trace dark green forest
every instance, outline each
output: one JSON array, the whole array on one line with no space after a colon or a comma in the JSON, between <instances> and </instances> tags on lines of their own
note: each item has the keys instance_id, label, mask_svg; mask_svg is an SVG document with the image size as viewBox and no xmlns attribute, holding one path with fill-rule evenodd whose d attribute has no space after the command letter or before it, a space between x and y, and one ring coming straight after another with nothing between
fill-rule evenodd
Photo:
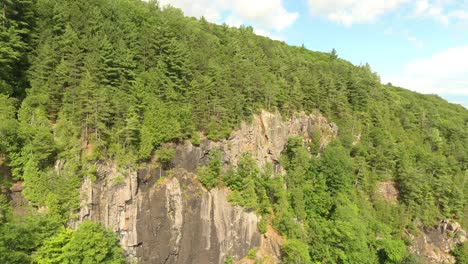
<instances>
[{"instance_id":1,"label":"dark green forest","mask_svg":"<svg viewBox=\"0 0 468 264\"><path fill-rule=\"evenodd\" d=\"M423 95L381 82L379 77L368 64L356 66L340 58L336 52L325 53L312 51L255 35L251 26L236 28L208 23L205 19L186 18L181 11L172 7L160 8L156 1L122 0L1 0L0 8L0 263L125 263L115 234L94 223L85 222L76 230L67 229L67 223L75 218L79 203L78 190L84 177L95 178L96 165L106 160L113 160L123 167L136 167L149 161L155 153L165 153L164 143L190 140L197 145L203 137L216 141L225 138L243 122L262 110L280 113L286 118L300 111L311 113L317 110L340 127L338 137L323 150L318 148L318 139L305 147L300 138L291 137L282 155L281 163L286 171L286 175L275 175L271 167L259 168L247 153L236 166L223 173L220 153L211 152L209 165L198 169L198 178L208 188L227 185L232 191L229 200L263 215L258 229L264 232L270 224L288 240L283 246L283 263L418 263L418 259L409 252L406 232L416 234L420 226L431 226L443 219L454 219L467 229L468 193L468 110L459 105L451 104L435 95ZM14 216L6 194L15 181L23 181L25 188L23 194L33 208L49 208L44 214L33 210L25 216ZM394 181L400 194L398 204L390 204L376 195L376 184L383 181ZM460 263L465 259L466 245L461 245L457 255ZM62 160L60 173L54 168ZM356 137L360 138L359 144L352 144Z\"/></svg>"}]
</instances>

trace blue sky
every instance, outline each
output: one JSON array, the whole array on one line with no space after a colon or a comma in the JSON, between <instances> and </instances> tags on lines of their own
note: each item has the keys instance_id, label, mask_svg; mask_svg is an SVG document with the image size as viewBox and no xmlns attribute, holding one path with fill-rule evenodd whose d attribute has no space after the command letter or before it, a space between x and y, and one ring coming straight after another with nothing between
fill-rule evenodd
<instances>
[{"instance_id":1,"label":"blue sky","mask_svg":"<svg viewBox=\"0 0 468 264\"><path fill-rule=\"evenodd\" d=\"M208 20L215 23L225 23L232 26L249 25L253 26L257 34L284 41L292 45L305 45L308 49L328 52L335 48L339 56L356 64L368 63L381 77L383 83L391 82L392 84L423 93L437 94L449 101L461 104L468 108L468 0L288 0L159 0L162 5L169 4L182 9L186 15L198 17L204 16Z\"/></svg>"}]
</instances>

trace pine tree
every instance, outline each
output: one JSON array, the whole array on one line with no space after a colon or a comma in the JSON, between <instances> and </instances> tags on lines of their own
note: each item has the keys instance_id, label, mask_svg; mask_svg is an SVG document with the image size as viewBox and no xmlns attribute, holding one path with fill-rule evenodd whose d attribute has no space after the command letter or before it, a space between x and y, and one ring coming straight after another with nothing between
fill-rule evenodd
<instances>
[{"instance_id":1,"label":"pine tree","mask_svg":"<svg viewBox=\"0 0 468 264\"><path fill-rule=\"evenodd\" d=\"M24 90L29 86L28 81L25 73L29 65L27 54L31 50L33 42L32 30L34 29L36 20L34 12L34 0L6 0L1 3L0 26L0 70L0 93L5 94L12 95L16 97L24 97Z\"/></svg>"}]
</instances>

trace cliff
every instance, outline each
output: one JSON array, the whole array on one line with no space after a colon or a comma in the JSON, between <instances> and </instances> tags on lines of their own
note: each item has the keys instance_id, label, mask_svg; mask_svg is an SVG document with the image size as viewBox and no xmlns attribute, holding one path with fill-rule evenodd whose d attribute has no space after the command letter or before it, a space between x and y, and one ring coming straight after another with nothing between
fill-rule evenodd
<instances>
[{"instance_id":1,"label":"cliff","mask_svg":"<svg viewBox=\"0 0 468 264\"><path fill-rule=\"evenodd\" d=\"M224 156L223 161L225 166L236 165L241 153L250 152L260 166L270 162L274 164L277 171L282 171L279 161L280 154L289 137L295 135L303 136L305 143L309 142L314 131L321 133L321 145L327 144L337 133L337 127L318 114L308 115L301 113L285 121L278 113L263 112L253 117L252 123L243 123L237 131L228 139L217 142L203 140L198 147L189 142L167 145L176 149L171 171L161 171L150 166L141 169L131 168L118 168L114 163L100 164L97 169L97 179L93 182L86 178L81 188L81 207L79 221L90 219L101 222L108 228L119 234L121 244L129 258L137 260L141 263L224 263L226 256L232 256L234 260L240 260L254 247L258 248L258 256L263 256L271 263L280 263L280 245L281 237L270 228L266 235L261 235L257 229L259 217L254 213L228 203L226 197L230 190L216 189L208 191L197 181L194 174L197 167L206 163L208 153L214 149L220 149Z\"/></svg>"}]
</instances>

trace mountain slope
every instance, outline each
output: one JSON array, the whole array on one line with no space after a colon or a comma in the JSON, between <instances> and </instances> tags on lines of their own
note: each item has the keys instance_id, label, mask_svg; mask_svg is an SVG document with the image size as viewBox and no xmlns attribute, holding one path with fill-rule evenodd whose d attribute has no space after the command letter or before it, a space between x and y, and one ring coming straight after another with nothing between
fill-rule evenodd
<instances>
[{"instance_id":1,"label":"mountain slope","mask_svg":"<svg viewBox=\"0 0 468 264\"><path fill-rule=\"evenodd\" d=\"M55 0L10 0L4 6L1 28L0 147L3 177L2 186L8 186L14 181L23 181L23 195L33 208L48 208L37 217L55 222L49 231L41 234L48 237L58 232L58 226L73 222L80 207L79 189L85 179L98 179L97 168L108 161L125 170L158 165L161 171L172 168L174 151L171 146L189 139L196 146L205 138L214 141L222 140L263 110L280 113L286 120L300 112L319 113L338 126L337 135L326 147L320 133L312 133L308 141L294 136L289 140L281 156L272 162L283 171L264 175L272 165L253 162L248 155L229 165L214 151L208 164L197 171L199 181L209 189L225 185L233 192L230 201L253 211L291 242L284 247L285 259L294 262L293 256L313 261L351 263L398 263L406 259L414 262L405 232L417 233L418 227L435 225L439 220L448 218L460 221L465 229L467 205L468 111L461 106L450 104L435 95L423 95L390 85L382 85L378 76L368 65L355 66L331 53L314 52L255 35L250 27L232 28L186 17L179 10L172 8L161 9L154 1L122 0L61 1ZM398 203L390 204L375 194L380 182L390 182L399 191ZM7 237L7 225L19 225L22 220L10 215L6 201L1 212L2 234ZM8 248L3 241L0 248L27 256L43 246L41 241L30 247Z\"/></svg>"}]
</instances>

